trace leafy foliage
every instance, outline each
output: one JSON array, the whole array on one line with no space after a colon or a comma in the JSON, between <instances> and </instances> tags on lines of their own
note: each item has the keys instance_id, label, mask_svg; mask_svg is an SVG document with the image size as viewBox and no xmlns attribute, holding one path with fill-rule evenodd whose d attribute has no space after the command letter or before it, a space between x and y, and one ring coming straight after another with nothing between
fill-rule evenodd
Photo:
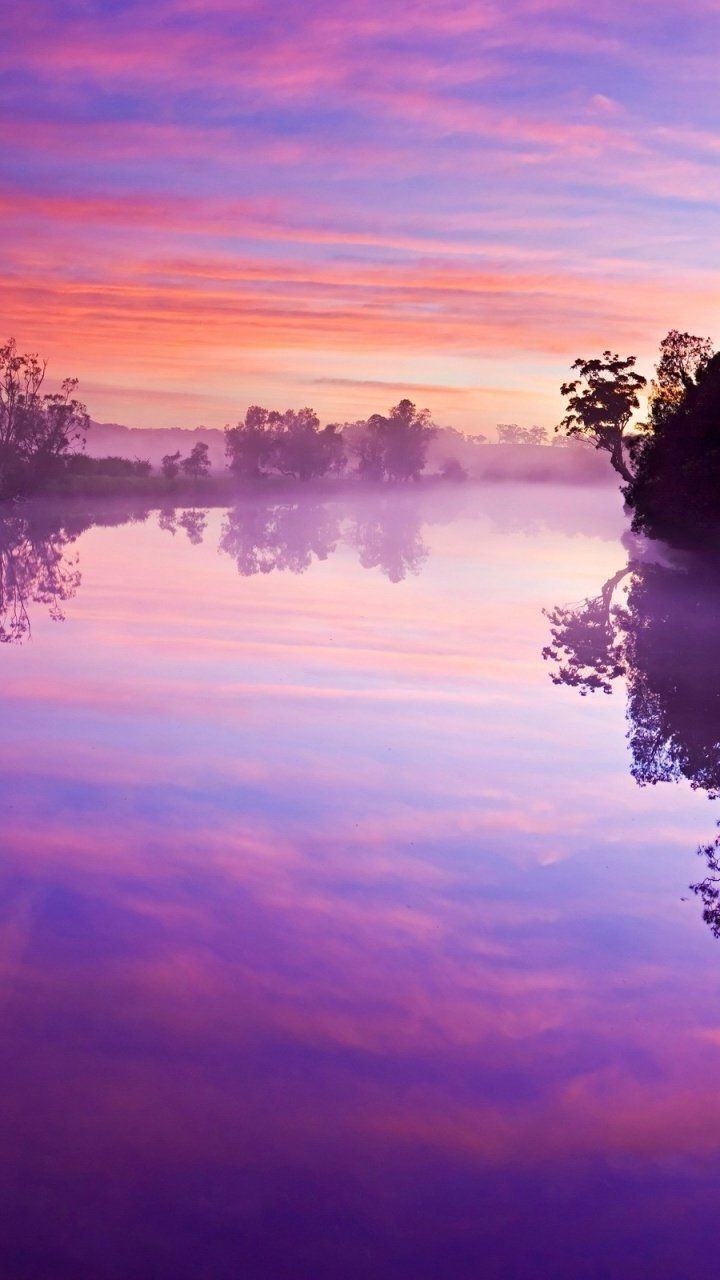
<instances>
[{"instance_id":1,"label":"leafy foliage","mask_svg":"<svg viewBox=\"0 0 720 1280\"><path fill-rule=\"evenodd\" d=\"M627 483L633 479L624 455L624 436L633 414L639 408L639 394L646 385L646 379L635 371L636 358L632 356L623 358L606 349L600 358L577 358L571 367L578 372L578 377L561 385L561 393L567 400L566 414L557 430L562 430L570 437L577 436L590 440L596 448L608 452L613 466Z\"/></svg>"}]
</instances>

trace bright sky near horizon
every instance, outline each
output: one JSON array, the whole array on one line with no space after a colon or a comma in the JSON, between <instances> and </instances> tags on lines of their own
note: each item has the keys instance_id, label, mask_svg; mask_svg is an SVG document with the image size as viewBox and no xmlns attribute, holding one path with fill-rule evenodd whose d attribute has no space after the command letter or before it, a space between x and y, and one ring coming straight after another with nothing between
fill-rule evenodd
<instances>
[{"instance_id":1,"label":"bright sky near horizon","mask_svg":"<svg viewBox=\"0 0 720 1280\"><path fill-rule=\"evenodd\" d=\"M442 422L485 432L498 421L555 423L559 410L558 386L573 358L609 347L638 354L647 374L661 336L672 326L719 338L717 224L720 197L720 99L717 92L720 4L713 0L581 4L560 0L305 0L153 0L10 0L0 51L2 151L0 181L4 331L51 358L52 374L77 374L93 417L142 426L224 425L254 401L278 408L311 404L327 419L346 420L386 408L406 392Z\"/></svg>"}]
</instances>

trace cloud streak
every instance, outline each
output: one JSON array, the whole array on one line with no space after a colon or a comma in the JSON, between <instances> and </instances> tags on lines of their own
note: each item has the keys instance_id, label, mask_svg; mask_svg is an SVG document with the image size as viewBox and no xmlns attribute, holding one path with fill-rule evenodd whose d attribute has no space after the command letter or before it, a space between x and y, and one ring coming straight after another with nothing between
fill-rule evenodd
<instances>
[{"instance_id":1,"label":"cloud streak","mask_svg":"<svg viewBox=\"0 0 720 1280\"><path fill-rule=\"evenodd\" d=\"M21 338L92 382L124 386L139 367L152 398L132 419L147 426L176 411L192 426L183 369L221 402L301 397L327 386L323 409L342 378L354 387L351 410L375 409L375 384L425 382L438 388L434 410L467 427L487 428L495 400L485 388L537 395L537 418L551 423L558 407L555 389L578 344L631 346L647 359L669 325L702 329L711 324L714 256L708 248L720 193L712 100L718 21L714 6L696 2L679 32L670 5L605 6L601 15L582 14L572 3L465 4L462 0L331 5L323 0L302 7L169 0L153 6L65 1L10 22L0 62L9 73L0 101L0 223L7 252L3 299L7 322ZM443 386L475 389L463 404Z\"/></svg>"}]
</instances>

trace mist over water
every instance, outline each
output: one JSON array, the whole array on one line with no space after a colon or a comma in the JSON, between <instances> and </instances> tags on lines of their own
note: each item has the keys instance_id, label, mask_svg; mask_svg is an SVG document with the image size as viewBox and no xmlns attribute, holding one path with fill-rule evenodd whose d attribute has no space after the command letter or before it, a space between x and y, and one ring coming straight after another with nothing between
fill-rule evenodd
<instances>
[{"instance_id":1,"label":"mist over water","mask_svg":"<svg viewBox=\"0 0 720 1280\"><path fill-rule=\"evenodd\" d=\"M698 678L713 691L715 598L628 539L619 496L609 488L501 484L370 494L244 499L230 509L147 508L125 503L19 505L0 522L0 653L5 697L0 769L3 999L3 1197L0 1251L9 1277L186 1280L220 1276L437 1279L683 1277L701 1269L716 1211L719 946L689 885L703 873L694 851L714 837L715 700L679 680L673 655L706 653ZM607 676L613 692L580 695L582 678ZM553 607L565 648L548 662ZM552 684L559 665L579 678Z\"/></svg>"}]
</instances>

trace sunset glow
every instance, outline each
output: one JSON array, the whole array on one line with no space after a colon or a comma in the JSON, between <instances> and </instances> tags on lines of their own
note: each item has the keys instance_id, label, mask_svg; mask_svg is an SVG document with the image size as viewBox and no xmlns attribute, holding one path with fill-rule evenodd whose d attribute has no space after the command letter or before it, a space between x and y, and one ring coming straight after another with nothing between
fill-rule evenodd
<instances>
[{"instance_id":1,"label":"sunset glow","mask_svg":"<svg viewBox=\"0 0 720 1280\"><path fill-rule=\"evenodd\" d=\"M138 426L222 426L255 401L279 408L312 403L324 419L349 420L386 407L407 392L440 421L481 432L506 419L554 426L559 409L558 385L573 357L609 346L637 353L648 368L660 338L672 325L714 335L720 274L713 238L720 192L716 46L720 16L712 2L584 5L530 0L312 1L302 5L241 0L65 0L16 8L3 30L0 200L5 330L51 358L51 373L78 375L93 417Z\"/></svg>"}]
</instances>

